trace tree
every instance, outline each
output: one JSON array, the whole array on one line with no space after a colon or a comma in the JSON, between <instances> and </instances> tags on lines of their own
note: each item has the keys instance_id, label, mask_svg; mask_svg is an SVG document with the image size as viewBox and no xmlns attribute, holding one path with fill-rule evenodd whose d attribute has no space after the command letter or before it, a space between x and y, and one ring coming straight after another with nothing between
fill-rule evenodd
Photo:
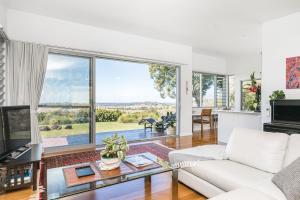
<instances>
[{"instance_id":1,"label":"tree","mask_svg":"<svg viewBox=\"0 0 300 200\"><path fill-rule=\"evenodd\" d=\"M167 96L171 98L176 98L176 67L172 67L167 65L157 64L150 64L149 69L150 74L151 78L154 80L154 87L160 92L160 96L163 98L166 98Z\"/></svg>"},{"instance_id":2,"label":"tree","mask_svg":"<svg viewBox=\"0 0 300 200\"><path fill-rule=\"evenodd\" d=\"M201 74L199 73L193 73L192 78L192 83L193 87L192 94L193 98L195 98L196 103L198 107L200 107L201 97L200 92L202 92L202 97L206 95L208 88L209 90L214 82L214 76L212 75L202 75L202 89L201 86L201 78L200 80Z\"/></svg>"},{"instance_id":3,"label":"tree","mask_svg":"<svg viewBox=\"0 0 300 200\"><path fill-rule=\"evenodd\" d=\"M192 93L193 98L195 98L196 103L199 108L200 106L200 90L201 86L200 81L200 74L198 73L193 73L192 76L192 84L193 88Z\"/></svg>"}]
</instances>

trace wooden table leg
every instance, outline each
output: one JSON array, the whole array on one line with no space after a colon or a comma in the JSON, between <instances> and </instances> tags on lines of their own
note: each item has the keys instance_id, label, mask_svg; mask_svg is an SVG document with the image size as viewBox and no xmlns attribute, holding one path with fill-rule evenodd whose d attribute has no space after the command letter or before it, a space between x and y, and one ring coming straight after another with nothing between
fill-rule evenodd
<instances>
[{"instance_id":1,"label":"wooden table leg","mask_svg":"<svg viewBox=\"0 0 300 200\"><path fill-rule=\"evenodd\" d=\"M42 165L43 169L42 168L43 176L43 189L44 191L42 193L42 199L47 199L47 195L48 197L47 192L47 170L46 163L45 161Z\"/></svg>"},{"instance_id":2,"label":"wooden table leg","mask_svg":"<svg viewBox=\"0 0 300 200\"><path fill-rule=\"evenodd\" d=\"M32 174L33 172L32 177L33 186L33 190L34 192L37 188L37 174L38 166L38 162L34 162L33 165L33 170Z\"/></svg>"},{"instance_id":3,"label":"wooden table leg","mask_svg":"<svg viewBox=\"0 0 300 200\"><path fill-rule=\"evenodd\" d=\"M145 184L144 185L145 188L144 189L145 194L143 195L151 197L152 192L151 187L151 176L146 176L144 179Z\"/></svg>"},{"instance_id":4,"label":"wooden table leg","mask_svg":"<svg viewBox=\"0 0 300 200\"><path fill-rule=\"evenodd\" d=\"M172 200L178 200L178 169L173 169L172 174Z\"/></svg>"}]
</instances>

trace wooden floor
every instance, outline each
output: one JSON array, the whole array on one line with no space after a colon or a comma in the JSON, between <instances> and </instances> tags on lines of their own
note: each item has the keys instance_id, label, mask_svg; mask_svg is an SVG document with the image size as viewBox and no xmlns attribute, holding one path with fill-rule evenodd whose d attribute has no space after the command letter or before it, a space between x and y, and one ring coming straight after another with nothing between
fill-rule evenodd
<instances>
[{"instance_id":1,"label":"wooden floor","mask_svg":"<svg viewBox=\"0 0 300 200\"><path fill-rule=\"evenodd\" d=\"M87 199L91 200L96 199L103 200L121 200L126 199L131 200L166 200L171 199L171 175L167 173L163 174L152 176L151 183L145 183L144 179L140 179L116 185L100 189L93 191L80 194L73 197L66 198L66 199L79 200ZM196 146L208 144L213 144L217 143L217 130L204 130L202 135L199 130L199 132L195 131L192 136L182 136L177 138L173 137L162 138L157 141L162 144L175 149L181 149ZM31 189L26 189L15 192L13 192L2 195L0 195L0 200L17 200L38 199L38 192L32 192ZM205 200L206 198L191 189L180 183L178 192L180 200Z\"/></svg>"}]
</instances>

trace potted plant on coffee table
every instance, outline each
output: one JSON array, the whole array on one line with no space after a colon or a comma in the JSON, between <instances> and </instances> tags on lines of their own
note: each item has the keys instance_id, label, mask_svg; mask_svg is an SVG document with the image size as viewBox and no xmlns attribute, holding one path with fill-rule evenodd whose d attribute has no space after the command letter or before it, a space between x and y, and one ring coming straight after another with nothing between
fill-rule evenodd
<instances>
[{"instance_id":1,"label":"potted plant on coffee table","mask_svg":"<svg viewBox=\"0 0 300 200\"><path fill-rule=\"evenodd\" d=\"M102 168L108 170L109 170L117 168L120 166L122 160L124 160L127 152L129 148L127 141L124 135L120 136L117 133L113 135L113 136L105 138L103 141L104 145L105 145L105 149L101 151L100 156L101 154Z\"/></svg>"}]
</instances>

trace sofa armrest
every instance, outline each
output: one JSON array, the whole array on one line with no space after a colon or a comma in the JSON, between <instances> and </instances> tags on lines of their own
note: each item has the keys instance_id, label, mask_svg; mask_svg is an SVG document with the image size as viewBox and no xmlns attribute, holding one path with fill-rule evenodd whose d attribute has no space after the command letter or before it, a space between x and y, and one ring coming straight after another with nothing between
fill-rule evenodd
<instances>
[{"instance_id":1,"label":"sofa armrest","mask_svg":"<svg viewBox=\"0 0 300 200\"><path fill-rule=\"evenodd\" d=\"M225 148L226 150L226 146L222 145L204 145L202 146L195 147L179 150L171 151L169 154L169 159L171 163L171 164L175 164L186 161L192 161L211 160L222 160L227 159L226 153Z\"/></svg>"}]
</instances>

